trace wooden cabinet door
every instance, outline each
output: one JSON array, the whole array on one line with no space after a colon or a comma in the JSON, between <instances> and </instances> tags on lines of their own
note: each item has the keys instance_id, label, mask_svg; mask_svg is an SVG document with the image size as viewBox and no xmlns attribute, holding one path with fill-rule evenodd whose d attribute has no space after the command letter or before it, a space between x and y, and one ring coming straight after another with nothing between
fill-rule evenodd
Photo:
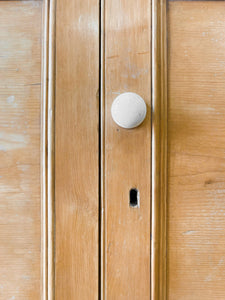
<instances>
[{"instance_id":1,"label":"wooden cabinet door","mask_svg":"<svg viewBox=\"0 0 225 300\"><path fill-rule=\"evenodd\" d=\"M75 300L121 300L178 300L225 299L225 201L225 100L225 5L225 1L123 0L0 0L0 254L0 300ZM146 117L140 126L129 130L116 125L111 116L111 106L116 96L126 92L136 93L144 99L147 109ZM132 204L132 190L136 192L136 205Z\"/></svg>"}]
</instances>

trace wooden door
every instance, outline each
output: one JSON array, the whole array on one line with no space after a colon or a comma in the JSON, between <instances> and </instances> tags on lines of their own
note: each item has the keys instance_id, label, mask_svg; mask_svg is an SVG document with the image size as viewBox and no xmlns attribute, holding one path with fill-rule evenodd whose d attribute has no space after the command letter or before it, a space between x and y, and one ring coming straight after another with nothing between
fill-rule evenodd
<instances>
[{"instance_id":1,"label":"wooden door","mask_svg":"<svg viewBox=\"0 0 225 300\"><path fill-rule=\"evenodd\" d=\"M225 103L224 99L225 63L225 1L135 0L124 1L118 0L0 0L0 196L0 299L42 300L71 300L75 299L128 300L178 300L225 299L225 249L224 193L225 171ZM126 91L136 93L144 99L148 110L145 119L137 128L127 130L117 125L111 117L111 106L115 98ZM132 205L130 195L133 188L138 194L138 205Z\"/></svg>"}]
</instances>

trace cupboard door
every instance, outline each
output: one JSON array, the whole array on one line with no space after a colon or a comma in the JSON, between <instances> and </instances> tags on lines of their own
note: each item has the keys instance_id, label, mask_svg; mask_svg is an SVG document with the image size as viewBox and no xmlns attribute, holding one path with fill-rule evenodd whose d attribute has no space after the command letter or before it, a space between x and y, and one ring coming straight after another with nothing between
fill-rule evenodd
<instances>
[{"instance_id":1,"label":"cupboard door","mask_svg":"<svg viewBox=\"0 0 225 300\"><path fill-rule=\"evenodd\" d=\"M99 269L99 229L98 225L99 217L99 179L98 175L99 169L99 77L99 0L82 1L58 0L56 15L56 84L55 107L55 211L55 262L55 293L56 299L98 299Z\"/></svg>"},{"instance_id":2,"label":"cupboard door","mask_svg":"<svg viewBox=\"0 0 225 300\"><path fill-rule=\"evenodd\" d=\"M115 1L20 0L14 1L0 1L0 157L1 165L0 184L1 188L0 221L0 299L135 299L211 299L224 299L225 256L224 221L225 144L224 65L225 1L179 1L168 0ZM130 91L141 96L147 105L147 113L144 122L136 128L128 130L117 125L111 117L111 107L116 96Z\"/></svg>"},{"instance_id":3,"label":"cupboard door","mask_svg":"<svg viewBox=\"0 0 225 300\"><path fill-rule=\"evenodd\" d=\"M102 299L150 299L150 217L151 145L151 33L151 4L150 0L134 1L116 1L106 0L102 10L102 15L104 27L104 36L102 48L102 112L102 204L103 208L102 231ZM145 101L147 105L147 113L146 118L140 126L130 130L119 127L113 120L111 116L111 106L114 99L123 92L133 92L139 94ZM136 205L132 206L130 199L130 189L137 189L139 196Z\"/></svg>"}]
</instances>

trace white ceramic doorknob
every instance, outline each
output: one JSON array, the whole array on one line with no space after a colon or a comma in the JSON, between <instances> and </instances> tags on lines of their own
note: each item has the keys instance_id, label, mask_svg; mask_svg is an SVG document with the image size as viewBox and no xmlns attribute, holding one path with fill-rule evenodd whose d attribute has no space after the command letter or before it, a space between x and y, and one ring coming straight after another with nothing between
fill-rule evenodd
<instances>
[{"instance_id":1,"label":"white ceramic doorknob","mask_svg":"<svg viewBox=\"0 0 225 300\"><path fill-rule=\"evenodd\" d=\"M127 92L127 93L120 94L119 96L115 98L112 104L111 109L111 114L113 119L115 123L121 127L128 129L134 128L140 125L144 120L146 116L147 108L144 100L140 96L136 94L131 92Z\"/></svg>"}]
</instances>

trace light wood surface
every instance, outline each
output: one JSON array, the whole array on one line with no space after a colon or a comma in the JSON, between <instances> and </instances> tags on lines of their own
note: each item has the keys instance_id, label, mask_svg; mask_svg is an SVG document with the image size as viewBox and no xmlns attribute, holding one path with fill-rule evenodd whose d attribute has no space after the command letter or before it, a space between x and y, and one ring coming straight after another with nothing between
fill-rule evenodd
<instances>
[{"instance_id":1,"label":"light wood surface","mask_svg":"<svg viewBox=\"0 0 225 300\"><path fill-rule=\"evenodd\" d=\"M45 162L47 169L47 213L46 231L47 237L47 265L46 263L47 271L47 284L45 294L47 290L47 300L55 300L55 120L56 108L55 101L56 79L55 73L56 57L56 0L45 0L45 10L47 10L48 15L45 24L45 28L47 28L46 39L46 46L47 50L46 61L46 66L45 77L47 77L47 110L46 115L47 119L45 125L47 128L47 141L46 145L47 153L47 162Z\"/></svg>"},{"instance_id":2,"label":"light wood surface","mask_svg":"<svg viewBox=\"0 0 225 300\"><path fill-rule=\"evenodd\" d=\"M0 262L1 269L0 276L0 299L19 299L23 300L40 299L41 283L41 189L40 175L41 105L41 73L42 1L0 1L0 162L1 166L0 177Z\"/></svg>"},{"instance_id":3,"label":"light wood surface","mask_svg":"<svg viewBox=\"0 0 225 300\"><path fill-rule=\"evenodd\" d=\"M147 0L133 1L107 0L103 1L93 0L81 1L57 0L57 8L55 16L55 0L32 1L0 1L0 245L0 300L61 299L144 300L225 300L225 127L225 71L225 1L185 1ZM148 108L145 122L137 128L130 130L120 128L113 122L110 111L113 100L122 92L135 92L145 99ZM135 208L129 207L129 192L132 187L138 189L140 195L139 206ZM168 91L168 120L167 115L167 87Z\"/></svg>"},{"instance_id":4,"label":"light wood surface","mask_svg":"<svg viewBox=\"0 0 225 300\"><path fill-rule=\"evenodd\" d=\"M69 299L98 299L99 231L98 223L99 217L99 182L98 178L99 166L99 138L98 134L99 106L99 6L98 0L80 1L58 0L56 16L56 85L55 154L55 169L56 175L55 188L56 214L55 219L56 233L55 248L56 270L55 296L57 300Z\"/></svg>"},{"instance_id":5,"label":"light wood surface","mask_svg":"<svg viewBox=\"0 0 225 300\"><path fill-rule=\"evenodd\" d=\"M168 72L169 76L168 89L168 126L169 158L168 191L168 247L167 251L168 259L168 299L177 300L225 299L225 184L225 103L224 99L225 91L225 75L224 71L225 61L225 1L181 1L177 2L169 2L168 23Z\"/></svg>"},{"instance_id":6,"label":"light wood surface","mask_svg":"<svg viewBox=\"0 0 225 300\"><path fill-rule=\"evenodd\" d=\"M167 0L153 0L152 3L152 149L152 162L151 166L152 176L152 183L151 187L152 197L151 240L151 300L162 300L166 299L166 257L167 247L166 236L167 232L166 227L167 190Z\"/></svg>"},{"instance_id":7,"label":"light wood surface","mask_svg":"<svg viewBox=\"0 0 225 300\"><path fill-rule=\"evenodd\" d=\"M151 2L147 0L135 1L113 1L105 1L104 19L105 31L104 63L103 68L105 72L103 77L105 89L102 94L105 111L101 112L105 115L103 126L104 167L103 172L104 186L103 193L104 226L103 251L103 299L150 299L150 202L151 156L150 152L151 146L151 63L151 10ZM112 121L110 110L113 99L123 92L134 92L140 95L145 100L148 107L147 116L143 124L137 128L130 130L120 128ZM129 192L130 188L138 188L140 195L140 207L134 208L129 207Z\"/></svg>"}]
</instances>

